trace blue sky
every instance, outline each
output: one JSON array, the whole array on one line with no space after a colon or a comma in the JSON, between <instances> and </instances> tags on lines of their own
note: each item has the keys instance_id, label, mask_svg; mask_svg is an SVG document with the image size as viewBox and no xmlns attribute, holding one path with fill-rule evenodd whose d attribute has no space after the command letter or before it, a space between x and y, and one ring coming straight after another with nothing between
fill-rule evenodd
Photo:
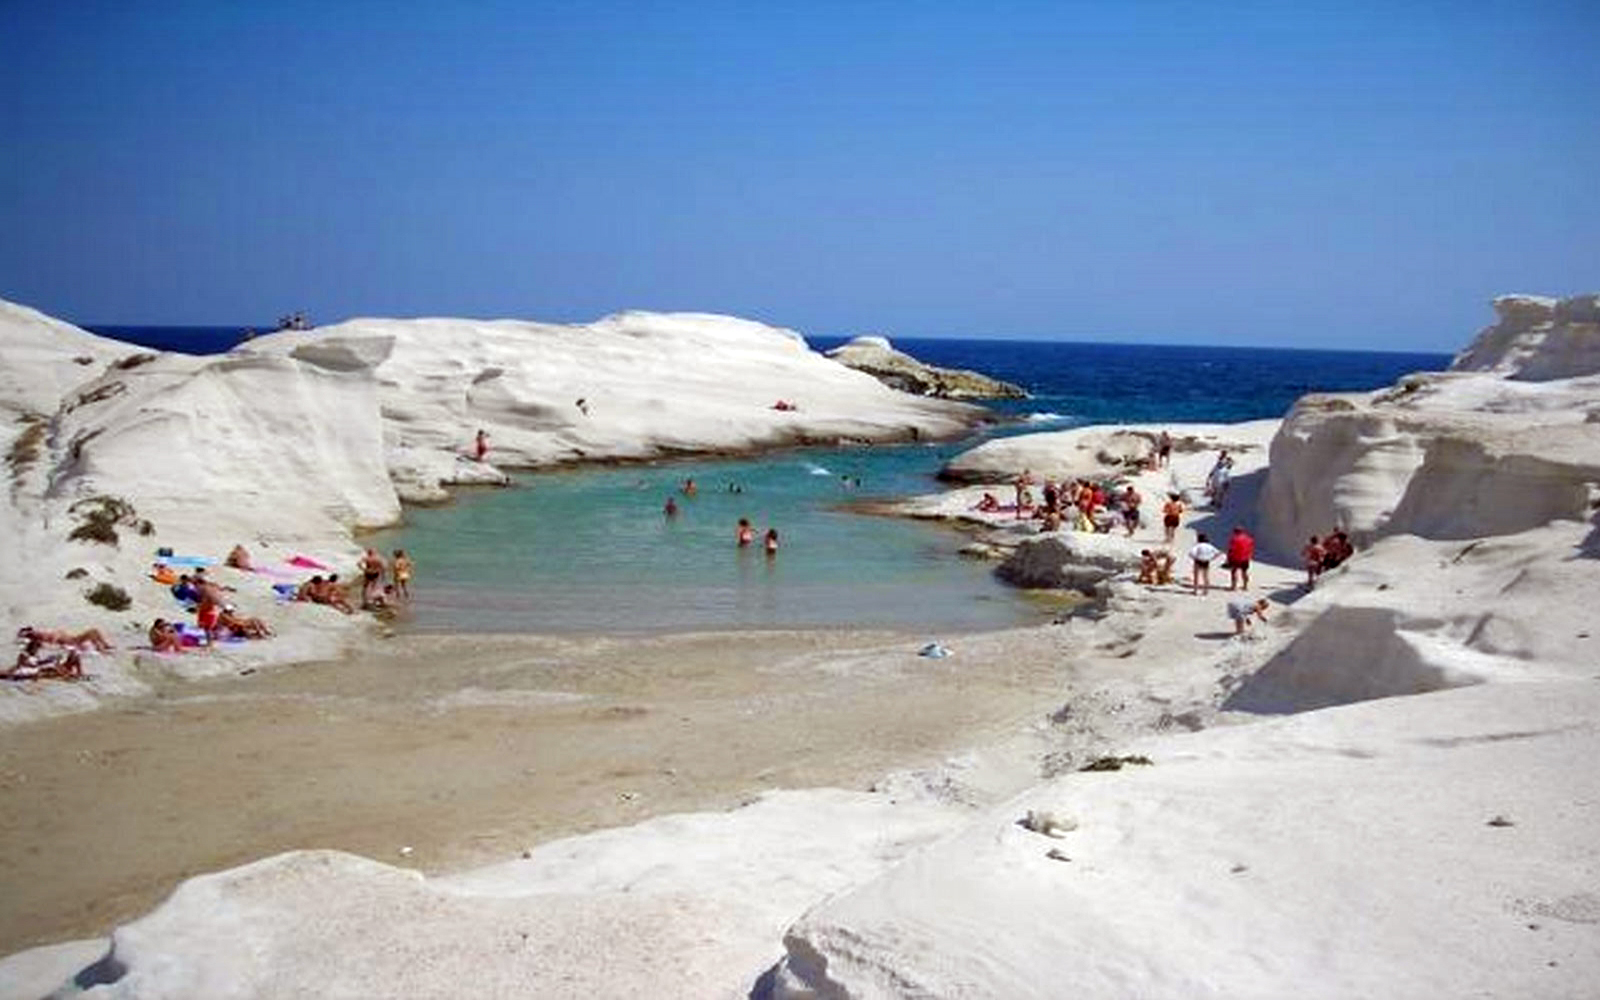
<instances>
[{"instance_id":1,"label":"blue sky","mask_svg":"<svg viewBox=\"0 0 1600 1000\"><path fill-rule=\"evenodd\" d=\"M582 321L625 308L727 312L823 335L965 336L1452 350L1490 319L1487 299L1508 290L1567 295L1600 287L1600 3L787 3L208 2L0 0L0 295L81 323L258 324L296 308L323 322L356 316L460 315Z\"/></svg>"}]
</instances>

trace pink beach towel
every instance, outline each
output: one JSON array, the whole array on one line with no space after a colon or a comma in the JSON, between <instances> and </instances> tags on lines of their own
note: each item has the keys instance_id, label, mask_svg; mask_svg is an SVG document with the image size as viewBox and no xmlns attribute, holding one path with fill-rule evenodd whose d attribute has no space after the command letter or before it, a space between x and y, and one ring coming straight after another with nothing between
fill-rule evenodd
<instances>
[{"instance_id":1,"label":"pink beach towel","mask_svg":"<svg viewBox=\"0 0 1600 1000\"><path fill-rule=\"evenodd\" d=\"M305 568L324 570L331 568L315 560L303 555L297 554L287 561L289 565Z\"/></svg>"}]
</instances>

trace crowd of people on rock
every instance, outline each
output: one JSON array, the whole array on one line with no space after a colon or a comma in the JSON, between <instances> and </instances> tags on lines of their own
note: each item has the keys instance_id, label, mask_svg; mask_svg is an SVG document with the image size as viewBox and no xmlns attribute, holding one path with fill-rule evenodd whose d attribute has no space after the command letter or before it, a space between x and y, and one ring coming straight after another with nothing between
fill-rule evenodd
<instances>
[{"instance_id":1,"label":"crowd of people on rock","mask_svg":"<svg viewBox=\"0 0 1600 1000\"><path fill-rule=\"evenodd\" d=\"M180 653L221 641L269 639L275 632L265 619L242 613L231 597L238 589L213 580L202 565L182 574L164 561L155 562L149 574L153 581L166 587L185 612L194 614L194 624L158 616L145 633L153 652ZM325 605L348 615L360 610L385 613L410 597L410 583L414 572L412 560L403 550L396 549L388 562L369 546L357 562L362 581L357 605L337 572L317 573L299 584L275 584L272 589L292 601ZM244 545L236 545L224 556L225 567L251 573L285 572L256 566ZM320 567L319 563L301 558L299 566Z\"/></svg>"},{"instance_id":2,"label":"crowd of people on rock","mask_svg":"<svg viewBox=\"0 0 1600 1000\"><path fill-rule=\"evenodd\" d=\"M1083 478L1056 482L1046 479L1041 482L1041 501L1035 502L1032 488L1036 481L1030 470L1025 470L1012 481L1016 500L1010 508L1004 507L992 492L984 492L972 509L986 513L1013 512L1016 519L1031 518L1039 520L1043 531L1057 531L1065 527L1082 532L1111 533L1119 524L1130 538L1142 523L1143 498L1131 482L1118 486L1114 481Z\"/></svg>"},{"instance_id":3,"label":"crowd of people on rock","mask_svg":"<svg viewBox=\"0 0 1600 1000\"><path fill-rule=\"evenodd\" d=\"M994 492L984 492L972 509L991 514L1013 513L1018 518L1029 516L1042 520L1041 530L1054 531L1066 526L1079 531L1111 532L1119 523L1130 538L1141 525L1143 500L1133 483L1112 484L1083 478L1052 483L1047 477L1041 485L1042 502L1035 504L1032 490L1037 480L1027 468L1010 481L1015 494L1014 506L1004 506ZM1227 591L1249 592L1256 547L1253 535L1242 525L1235 525L1220 547L1206 532L1197 532L1195 542L1185 552L1189 571L1182 583L1195 596L1207 596L1213 587L1212 569L1228 571ZM1163 546L1142 549L1134 582L1150 586L1178 586L1178 557L1173 550L1188 507L1183 492L1173 489L1160 506ZM1336 529L1323 536L1312 536L1301 554L1308 590L1314 587L1321 574L1349 559L1355 553L1347 531ZM1223 508L1231 484L1234 460L1226 449L1220 451L1205 477L1204 490L1213 511ZM1265 621L1270 604L1265 598L1240 597L1229 600L1226 610L1238 636L1258 621ZM1169 468L1173 446L1171 435L1164 431L1155 439L1152 451L1138 464L1147 469Z\"/></svg>"}]
</instances>

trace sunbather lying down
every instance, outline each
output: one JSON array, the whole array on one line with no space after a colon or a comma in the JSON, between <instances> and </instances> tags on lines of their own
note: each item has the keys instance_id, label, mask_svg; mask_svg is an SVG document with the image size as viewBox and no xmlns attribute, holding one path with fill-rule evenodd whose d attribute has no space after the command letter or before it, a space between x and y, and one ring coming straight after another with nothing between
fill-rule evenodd
<instances>
[{"instance_id":1,"label":"sunbather lying down","mask_svg":"<svg viewBox=\"0 0 1600 1000\"><path fill-rule=\"evenodd\" d=\"M15 665L9 670L0 673L0 680L20 681L24 680L47 679L78 680L83 677L81 660L77 650L73 649L55 653L42 653L42 641L33 637L19 653Z\"/></svg>"}]
</instances>

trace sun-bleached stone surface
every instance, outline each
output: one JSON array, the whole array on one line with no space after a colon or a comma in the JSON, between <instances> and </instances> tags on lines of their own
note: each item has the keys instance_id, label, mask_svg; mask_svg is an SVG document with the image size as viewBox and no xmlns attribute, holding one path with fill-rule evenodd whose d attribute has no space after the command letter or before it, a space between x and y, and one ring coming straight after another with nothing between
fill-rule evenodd
<instances>
[{"instance_id":1,"label":"sun-bleached stone surface","mask_svg":"<svg viewBox=\"0 0 1600 1000\"><path fill-rule=\"evenodd\" d=\"M1485 374L1446 373L1410 376L1393 389L1372 393L1308 396L1294 406L1273 442L1259 511L1264 537L1282 552L1294 551L1310 537L1343 526L1360 545L1387 534L1412 533L1432 538L1463 539L1519 532L1558 518L1586 518L1594 483L1600 482L1600 425L1589 415L1600 410L1600 376L1592 375L1534 383Z\"/></svg>"},{"instance_id":2,"label":"sun-bleached stone surface","mask_svg":"<svg viewBox=\"0 0 1600 1000\"><path fill-rule=\"evenodd\" d=\"M995 570L1002 578L1019 587L1070 589L1093 595L1100 593L1111 579L1138 569L1142 545L1121 533L1095 534L1070 531L1055 531L1018 541L1014 550Z\"/></svg>"},{"instance_id":3,"label":"sun-bleached stone surface","mask_svg":"<svg viewBox=\"0 0 1600 1000\"><path fill-rule=\"evenodd\" d=\"M823 902L789 929L784 960L770 978L770 998L964 996L1055 997L1066 983L1084 997L1418 997L1471 994L1582 997L1599 971L1600 852L1583 831L1600 817L1600 780L1587 763L1600 748L1600 703L1587 594L1600 584L1600 558L1581 554L1592 525L1562 521L1474 544L1397 536L1379 541L1286 608L1275 608L1260 633L1209 660L1197 651L1193 669L1212 673L1225 718L1241 723L1196 733L1131 738L1115 752L1154 763L1058 777L1012 799L858 889ZM1054 838L1028 830L1020 821L1032 812L1064 820ZM1180 595L1168 615L1206 603Z\"/></svg>"},{"instance_id":4,"label":"sun-bleached stone surface","mask_svg":"<svg viewBox=\"0 0 1600 1000\"><path fill-rule=\"evenodd\" d=\"M894 348L887 338L869 335L857 337L845 344L827 351L827 356L854 369L868 373L895 389L919 395L958 399L1025 398L1029 395L1021 387L973 371L932 366Z\"/></svg>"},{"instance_id":5,"label":"sun-bleached stone surface","mask_svg":"<svg viewBox=\"0 0 1600 1000\"><path fill-rule=\"evenodd\" d=\"M956 435L983 418L976 408L908 396L812 352L796 332L725 316L628 312L585 325L445 319L394 320L360 319L310 331L283 332L251 341L238 350L249 354L288 355L350 372L362 361L370 362L384 424L387 460L395 487L405 500L438 501L450 485L483 480L483 465L470 460L470 444L478 428L488 432L493 466L530 467L589 460L642 459L686 453L736 452L804 443L901 440Z\"/></svg>"}]
</instances>

